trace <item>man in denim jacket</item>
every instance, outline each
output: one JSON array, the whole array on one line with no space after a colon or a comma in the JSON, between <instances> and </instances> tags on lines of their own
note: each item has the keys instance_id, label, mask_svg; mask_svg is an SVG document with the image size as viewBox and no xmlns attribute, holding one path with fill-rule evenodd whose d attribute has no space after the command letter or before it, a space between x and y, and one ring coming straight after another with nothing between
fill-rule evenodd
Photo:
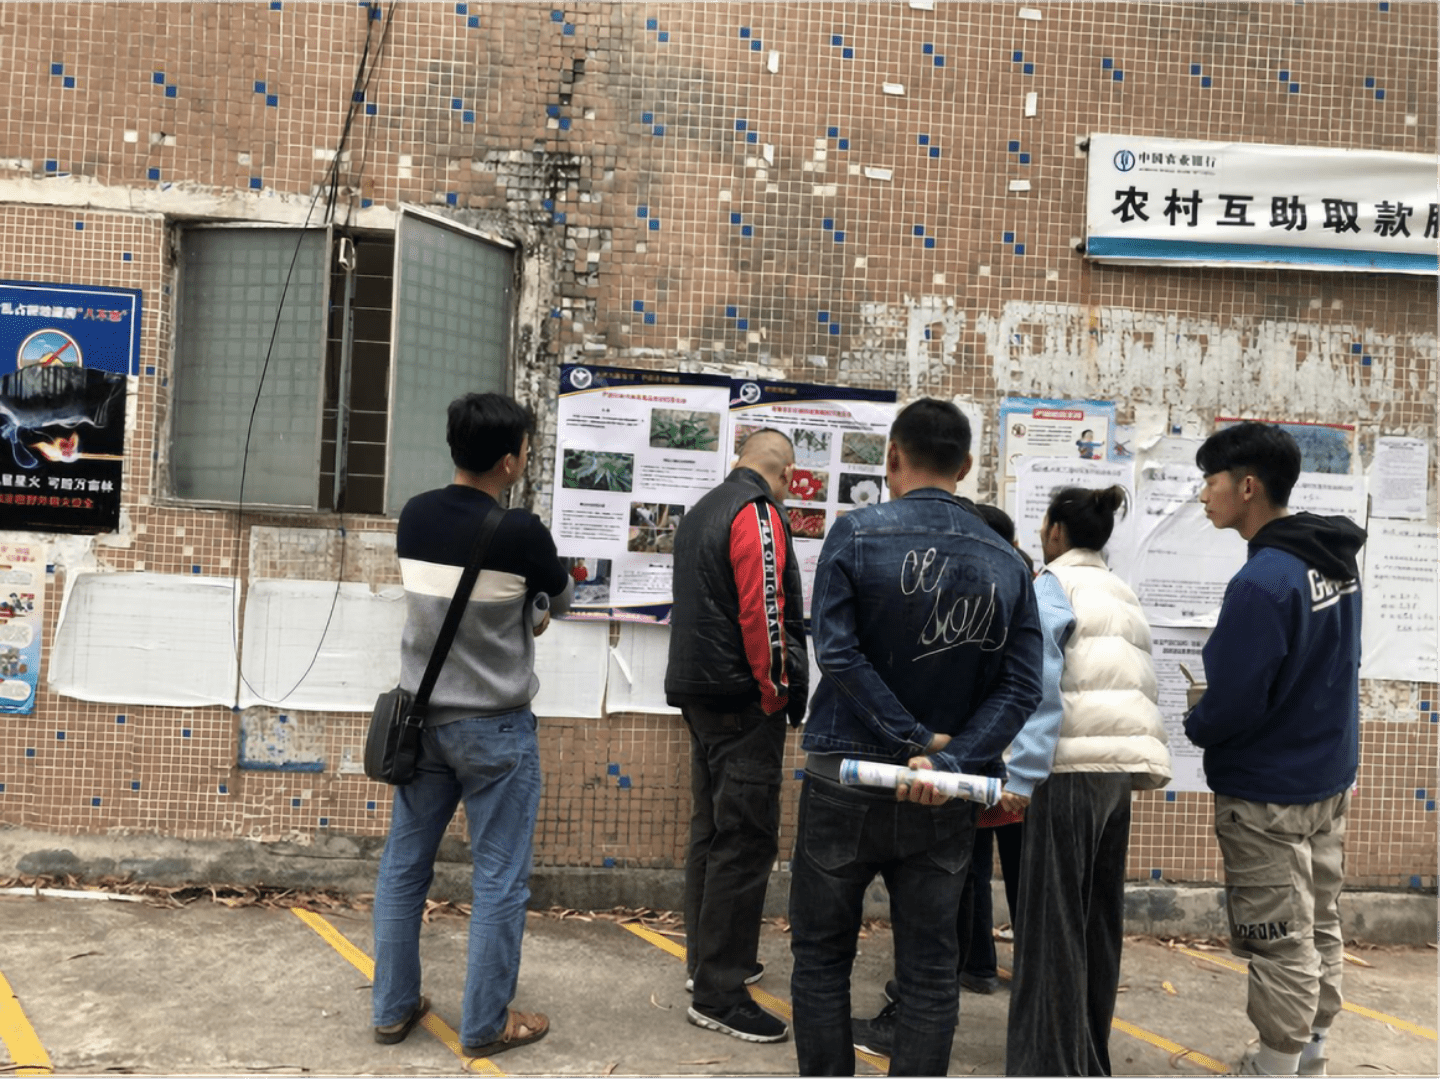
<instances>
[{"instance_id":1,"label":"man in denim jacket","mask_svg":"<svg viewBox=\"0 0 1440 1080\"><path fill-rule=\"evenodd\" d=\"M823 679L812 699L802 747L808 752L791 873L794 1032L799 1068L803 1075L849 1075L854 1071L849 984L866 889L878 873L889 890L900 1000L891 1075L945 1075L958 1014L956 915L972 846L977 804L943 797L927 782L892 791L839 785L839 763L845 757L1003 777L1002 753L1041 700L1042 642L1031 579L1022 562L953 490L971 466L969 423L952 403L922 398L903 409L891 429L885 473L894 501L854 511L836 521L825 540L815 578L812 606L813 646Z\"/></svg>"}]
</instances>

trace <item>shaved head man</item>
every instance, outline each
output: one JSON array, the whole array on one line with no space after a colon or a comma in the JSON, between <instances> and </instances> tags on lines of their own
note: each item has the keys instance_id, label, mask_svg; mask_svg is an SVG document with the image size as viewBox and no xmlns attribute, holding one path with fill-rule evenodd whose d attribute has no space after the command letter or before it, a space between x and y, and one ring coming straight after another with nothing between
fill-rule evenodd
<instances>
[{"instance_id":1,"label":"shaved head man","mask_svg":"<svg viewBox=\"0 0 1440 1080\"><path fill-rule=\"evenodd\" d=\"M765 969L757 957L761 917L772 864L778 851L779 796L787 719L797 725L805 714L808 673L800 577L783 507L794 472L795 452L789 436L775 429L760 429L743 441L736 465L725 481L689 509L676 532L670 647L665 685L668 703L680 708L691 737L692 820L686 863L685 910L690 1023L750 1042L779 1042L789 1037L786 1024L754 1003L745 985L757 981Z\"/></svg>"}]
</instances>

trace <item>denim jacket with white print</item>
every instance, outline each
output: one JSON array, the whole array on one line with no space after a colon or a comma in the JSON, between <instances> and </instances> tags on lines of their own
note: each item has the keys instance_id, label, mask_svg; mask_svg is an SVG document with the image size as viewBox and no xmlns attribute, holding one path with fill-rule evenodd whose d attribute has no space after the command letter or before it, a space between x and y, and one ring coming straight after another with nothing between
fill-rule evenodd
<instances>
[{"instance_id":1,"label":"denim jacket with white print","mask_svg":"<svg viewBox=\"0 0 1440 1080\"><path fill-rule=\"evenodd\" d=\"M817 568L812 599L812 641L822 679L812 698L802 744L806 751L901 763L922 754L936 731L953 736L946 750L930 755L937 769L1005 777L1002 753L1041 700L1043 644L1031 578L1021 558L961 499L938 489L919 489L893 501L853 511L838 519L826 536Z\"/></svg>"}]
</instances>

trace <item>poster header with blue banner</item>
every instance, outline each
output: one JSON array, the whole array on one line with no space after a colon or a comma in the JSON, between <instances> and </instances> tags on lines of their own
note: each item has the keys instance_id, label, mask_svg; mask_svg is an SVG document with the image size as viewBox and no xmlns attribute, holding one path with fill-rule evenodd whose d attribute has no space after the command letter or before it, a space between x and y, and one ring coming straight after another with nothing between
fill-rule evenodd
<instances>
[{"instance_id":1,"label":"poster header with blue banner","mask_svg":"<svg viewBox=\"0 0 1440 1080\"><path fill-rule=\"evenodd\" d=\"M1436 274L1440 217L1436 193L1436 161L1433 155L1384 151L1196 141L1096 133L1090 137L1084 254L1095 261L1144 265L1202 265L1422 274Z\"/></svg>"},{"instance_id":2,"label":"poster header with blue banner","mask_svg":"<svg viewBox=\"0 0 1440 1080\"><path fill-rule=\"evenodd\" d=\"M0 374L29 367L76 367L138 376L142 292L132 289L14 281L0 281L0 344L4 344L0 361Z\"/></svg>"}]
</instances>

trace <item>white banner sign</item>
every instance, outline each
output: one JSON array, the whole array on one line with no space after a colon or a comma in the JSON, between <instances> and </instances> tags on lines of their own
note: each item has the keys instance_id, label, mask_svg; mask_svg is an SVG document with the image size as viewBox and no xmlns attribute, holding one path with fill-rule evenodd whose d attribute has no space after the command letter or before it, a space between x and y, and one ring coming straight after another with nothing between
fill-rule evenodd
<instances>
[{"instance_id":1,"label":"white banner sign","mask_svg":"<svg viewBox=\"0 0 1440 1080\"><path fill-rule=\"evenodd\" d=\"M1436 274L1437 268L1436 162L1433 154L1197 141L1094 133L1090 138L1087 178L1086 256L1094 260L1145 265L1225 265Z\"/></svg>"}]
</instances>

